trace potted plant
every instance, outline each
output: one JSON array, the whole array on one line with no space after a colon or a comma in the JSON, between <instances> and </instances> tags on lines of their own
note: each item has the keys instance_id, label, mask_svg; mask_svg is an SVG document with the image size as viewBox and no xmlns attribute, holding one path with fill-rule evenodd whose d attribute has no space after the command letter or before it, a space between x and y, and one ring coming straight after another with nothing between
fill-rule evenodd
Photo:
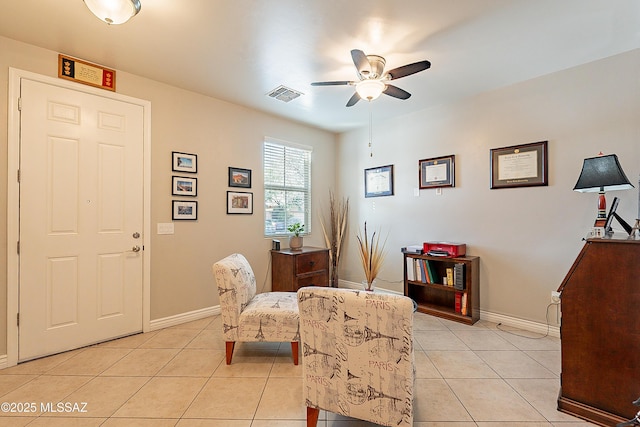
<instances>
[{"instance_id":1,"label":"potted plant","mask_svg":"<svg viewBox=\"0 0 640 427\"><path fill-rule=\"evenodd\" d=\"M358 248L365 275L365 281L362 282L365 290L370 291L374 291L375 280L379 272L385 257L384 247L386 240L381 244L379 235L375 232L372 235L370 240L368 237L367 224L365 221L364 226L364 234L358 233L357 237L359 245Z\"/></svg>"},{"instance_id":2,"label":"potted plant","mask_svg":"<svg viewBox=\"0 0 640 427\"><path fill-rule=\"evenodd\" d=\"M288 226L286 230L293 234L289 240L289 245L290 249L295 250L302 248L303 244L303 237L299 235L304 231L304 225L298 222Z\"/></svg>"}]
</instances>

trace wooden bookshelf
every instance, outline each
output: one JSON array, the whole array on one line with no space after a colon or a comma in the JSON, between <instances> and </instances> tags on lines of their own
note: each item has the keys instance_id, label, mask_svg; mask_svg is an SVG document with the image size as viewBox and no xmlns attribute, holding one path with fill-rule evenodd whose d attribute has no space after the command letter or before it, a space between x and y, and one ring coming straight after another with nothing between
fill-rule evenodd
<instances>
[{"instance_id":1,"label":"wooden bookshelf","mask_svg":"<svg viewBox=\"0 0 640 427\"><path fill-rule=\"evenodd\" d=\"M404 294L416 302L418 311L451 320L471 325L479 320L479 257L475 256L454 257L438 257L418 254L404 253ZM463 264L464 289L460 290L452 286L445 285L442 278L447 276L447 268L453 268L457 264ZM431 266L434 278L424 281L418 267L416 276L408 269L414 269L415 260L427 260ZM466 315L456 310L456 293L466 296Z\"/></svg>"}]
</instances>

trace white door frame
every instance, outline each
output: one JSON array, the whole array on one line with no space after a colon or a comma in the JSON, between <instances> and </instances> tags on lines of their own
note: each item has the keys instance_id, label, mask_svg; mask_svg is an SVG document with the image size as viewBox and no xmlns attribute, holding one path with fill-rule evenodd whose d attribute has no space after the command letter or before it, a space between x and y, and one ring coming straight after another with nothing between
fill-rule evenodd
<instances>
[{"instance_id":1,"label":"white door frame","mask_svg":"<svg viewBox=\"0 0 640 427\"><path fill-rule=\"evenodd\" d=\"M144 248L143 255L143 332L149 331L150 323L150 287L151 217L150 213L151 201L151 102L100 89L9 67L8 114L8 148L7 203L7 362L6 367L15 366L18 360L18 334L17 317L19 305L19 256L17 252L17 243L19 239L19 194L18 171L20 164L20 116L19 111L20 81L24 78L47 84L100 96L141 106L143 110L143 178L144 182L143 195L143 228L142 243Z\"/></svg>"}]
</instances>

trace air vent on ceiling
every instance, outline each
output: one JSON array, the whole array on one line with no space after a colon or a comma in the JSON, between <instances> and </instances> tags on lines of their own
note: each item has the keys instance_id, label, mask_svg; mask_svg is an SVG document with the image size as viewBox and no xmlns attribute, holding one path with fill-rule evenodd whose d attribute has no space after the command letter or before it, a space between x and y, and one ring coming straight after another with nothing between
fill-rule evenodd
<instances>
[{"instance_id":1,"label":"air vent on ceiling","mask_svg":"<svg viewBox=\"0 0 640 427\"><path fill-rule=\"evenodd\" d=\"M281 85L266 94L269 96L284 102L288 102L302 95L302 93L295 90L282 85Z\"/></svg>"}]
</instances>

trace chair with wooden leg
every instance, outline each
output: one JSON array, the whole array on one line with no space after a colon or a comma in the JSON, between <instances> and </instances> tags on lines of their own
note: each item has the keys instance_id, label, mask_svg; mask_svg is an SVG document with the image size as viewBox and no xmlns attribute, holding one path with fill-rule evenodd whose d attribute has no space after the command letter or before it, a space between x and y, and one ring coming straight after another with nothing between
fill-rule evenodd
<instances>
[{"instance_id":1,"label":"chair with wooden leg","mask_svg":"<svg viewBox=\"0 0 640 427\"><path fill-rule=\"evenodd\" d=\"M307 427L316 427L320 409L386 426L413 427L414 358L412 329L414 308L413 301L405 296L325 287L305 287L298 290L303 373L303 400L307 408Z\"/></svg>"},{"instance_id":2,"label":"chair with wooden leg","mask_svg":"<svg viewBox=\"0 0 640 427\"><path fill-rule=\"evenodd\" d=\"M235 342L291 342L292 355L294 364L298 365L299 341L299 318L296 294L292 292L269 292L256 294L256 280L250 265L244 256L240 254L232 254L214 264L213 271L216 281L220 302L223 332L226 343L226 365L231 364Z\"/></svg>"}]
</instances>

